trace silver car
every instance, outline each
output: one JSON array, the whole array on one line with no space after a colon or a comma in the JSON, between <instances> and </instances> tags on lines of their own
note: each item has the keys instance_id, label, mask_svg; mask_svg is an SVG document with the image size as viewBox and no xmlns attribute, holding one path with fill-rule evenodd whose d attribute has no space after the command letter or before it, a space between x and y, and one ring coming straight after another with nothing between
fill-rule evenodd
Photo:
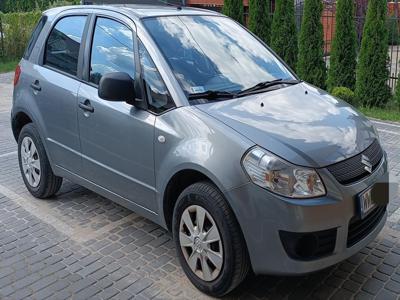
<instances>
[{"instance_id":1,"label":"silver car","mask_svg":"<svg viewBox=\"0 0 400 300\"><path fill-rule=\"evenodd\" d=\"M64 178L82 185L142 215L172 232L180 262L190 281L204 293L221 297L236 287L251 269L256 274L299 274L316 271L337 263L358 252L375 238L384 225L386 217L388 177L386 154L381 147L377 133L370 121L348 104L301 80L259 39L233 20L215 12L190 7L124 6L80 6L57 8L46 11L34 31L25 54L16 70L13 106L11 116L13 133L18 143L19 164L26 187L37 199L56 195Z\"/></svg>"}]
</instances>

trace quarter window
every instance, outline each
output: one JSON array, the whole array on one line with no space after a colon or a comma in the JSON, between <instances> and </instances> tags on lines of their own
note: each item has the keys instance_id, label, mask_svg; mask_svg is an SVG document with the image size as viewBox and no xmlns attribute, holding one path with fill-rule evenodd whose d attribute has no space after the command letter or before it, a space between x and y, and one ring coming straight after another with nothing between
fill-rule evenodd
<instances>
[{"instance_id":1,"label":"quarter window","mask_svg":"<svg viewBox=\"0 0 400 300\"><path fill-rule=\"evenodd\" d=\"M130 75L134 79L135 70L133 42L133 32L126 26L116 21L101 17L97 19L93 39L90 66L90 74L89 81L97 85L104 74L114 72L124 72Z\"/></svg>"},{"instance_id":2,"label":"quarter window","mask_svg":"<svg viewBox=\"0 0 400 300\"><path fill-rule=\"evenodd\" d=\"M149 109L156 113L160 113L173 107L174 107L174 103L166 87L164 82L148 52L145 47L139 39L139 53L142 72L142 76L144 81L144 85L148 101Z\"/></svg>"},{"instance_id":3,"label":"quarter window","mask_svg":"<svg viewBox=\"0 0 400 300\"><path fill-rule=\"evenodd\" d=\"M52 30L47 40L44 60L44 64L50 66L67 73L76 76L77 74L77 70L80 47L82 41L82 37L86 21L86 16L71 16L69 17L65 17L60 20Z\"/></svg>"},{"instance_id":4,"label":"quarter window","mask_svg":"<svg viewBox=\"0 0 400 300\"><path fill-rule=\"evenodd\" d=\"M41 32L47 20L47 16L42 16L35 28L28 43L28 45L25 51L24 56L25 59L29 59L30 56L32 51Z\"/></svg>"}]
</instances>

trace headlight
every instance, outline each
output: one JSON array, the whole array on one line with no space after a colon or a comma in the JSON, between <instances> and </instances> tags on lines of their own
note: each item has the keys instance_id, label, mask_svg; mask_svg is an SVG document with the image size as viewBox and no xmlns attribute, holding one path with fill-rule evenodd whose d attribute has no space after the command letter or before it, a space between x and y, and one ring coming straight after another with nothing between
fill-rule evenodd
<instances>
[{"instance_id":1,"label":"headlight","mask_svg":"<svg viewBox=\"0 0 400 300\"><path fill-rule=\"evenodd\" d=\"M325 195L326 193L323 183L316 171L314 169L296 166L289 163L283 160L263 149L259 147L253 147L244 157L242 161L244 168L254 183L273 192L287 197L296 198L311 198Z\"/></svg>"}]
</instances>

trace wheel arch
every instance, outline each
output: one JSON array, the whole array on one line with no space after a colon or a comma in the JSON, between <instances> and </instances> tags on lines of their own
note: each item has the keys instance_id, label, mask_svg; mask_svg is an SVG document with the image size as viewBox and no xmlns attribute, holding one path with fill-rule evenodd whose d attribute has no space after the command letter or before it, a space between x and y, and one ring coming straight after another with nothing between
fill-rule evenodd
<instances>
[{"instance_id":1,"label":"wheel arch","mask_svg":"<svg viewBox=\"0 0 400 300\"><path fill-rule=\"evenodd\" d=\"M33 119L30 115L23 111L19 111L12 117L11 121L11 125L14 138L17 142L20 133L22 129L25 125L30 123L34 123Z\"/></svg>"},{"instance_id":2,"label":"wheel arch","mask_svg":"<svg viewBox=\"0 0 400 300\"><path fill-rule=\"evenodd\" d=\"M231 205L229 200L225 194L225 190L222 185L215 176L204 169L200 166L192 165L175 171L169 178L168 182L163 190L162 203L162 213L166 227L170 232L172 228L172 221L175 204L183 190L192 184L202 181L207 181L211 183L216 186L219 191L223 194L228 206L229 206L237 221L237 217L234 210Z\"/></svg>"}]
</instances>

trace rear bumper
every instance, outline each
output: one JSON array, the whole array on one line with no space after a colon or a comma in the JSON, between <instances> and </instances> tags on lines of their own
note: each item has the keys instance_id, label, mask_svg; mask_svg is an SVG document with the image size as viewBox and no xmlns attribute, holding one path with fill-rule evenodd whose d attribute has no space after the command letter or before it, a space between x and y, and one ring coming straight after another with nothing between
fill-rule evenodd
<instances>
[{"instance_id":1,"label":"rear bumper","mask_svg":"<svg viewBox=\"0 0 400 300\"><path fill-rule=\"evenodd\" d=\"M303 274L323 269L344 260L358 252L372 241L378 234L384 226L387 216L385 205L389 199L383 199L379 218L375 219L373 226L368 228L367 232L355 243L348 243L349 224L353 217L357 216L356 195L379 182L384 189L388 184L388 176L386 155L375 172L365 179L352 185L346 186L340 185L326 169L319 170L320 175L324 181L327 189L327 195L320 198L305 200L288 199L278 196L250 183L227 192L226 196L231 204L243 232L247 245L253 269L256 274ZM315 258L305 260L296 258L289 254L283 245L280 232L299 233L322 232L331 229L336 229L334 244L332 250L329 254Z\"/></svg>"}]
</instances>

